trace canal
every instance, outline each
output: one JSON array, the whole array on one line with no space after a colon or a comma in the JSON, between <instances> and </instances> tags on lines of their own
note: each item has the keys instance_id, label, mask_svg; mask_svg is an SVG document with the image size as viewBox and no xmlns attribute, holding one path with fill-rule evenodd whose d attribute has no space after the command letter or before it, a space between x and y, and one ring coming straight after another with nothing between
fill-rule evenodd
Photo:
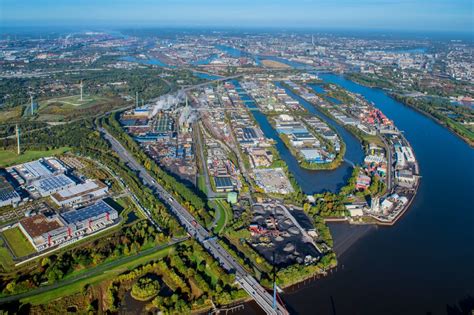
<instances>
[{"instance_id":1,"label":"canal","mask_svg":"<svg viewBox=\"0 0 474 315\"><path fill-rule=\"evenodd\" d=\"M333 170L308 170L301 167L296 159L283 142L277 132L269 122L267 116L260 112L256 104L251 98L241 87L237 80L232 80L233 84L235 85L240 97L250 110L266 137L275 141L276 147L281 157L286 163L290 171L305 194L312 194L327 191L335 192L345 185L352 172L352 167L351 163L360 163L364 157L364 153L359 141L350 133L330 118L319 111L313 106L300 97L287 90L288 94L297 100L311 113L324 120L339 132L346 146L346 152L345 156L350 162L344 162L337 168Z\"/></svg>"},{"instance_id":2,"label":"canal","mask_svg":"<svg viewBox=\"0 0 474 315\"><path fill-rule=\"evenodd\" d=\"M335 241L335 249L339 257L339 268L326 278L314 281L284 295L284 299L293 314L468 314L459 307L474 308L474 204L472 196L472 189L474 182L474 150L456 136L430 119L394 100L381 90L365 87L333 74L319 74L324 81L337 84L352 92L359 93L378 107L403 131L413 147L420 165L422 180L417 196L408 212L392 227L351 226L346 224L332 224L331 228Z\"/></svg>"},{"instance_id":3,"label":"canal","mask_svg":"<svg viewBox=\"0 0 474 315\"><path fill-rule=\"evenodd\" d=\"M352 92L360 94L380 108L404 133L413 148L419 162L422 179L417 196L407 213L393 227L367 226L357 226L345 224L330 224L335 243L335 250L338 255L339 267L327 277L294 288L282 296L291 313L301 314L467 314L474 306L474 200L471 195L474 184L474 150L446 129L427 117L389 97L384 91L359 85L339 75L325 73L318 76L326 83L335 83ZM304 191L308 193L324 190L333 190L344 176L343 167L333 171L307 171L300 168L264 115L258 111L252 111L266 136L275 140L278 150ZM245 314L253 313L259 308L253 303L246 307ZM338 128L346 144L352 144Z\"/></svg>"}]
</instances>

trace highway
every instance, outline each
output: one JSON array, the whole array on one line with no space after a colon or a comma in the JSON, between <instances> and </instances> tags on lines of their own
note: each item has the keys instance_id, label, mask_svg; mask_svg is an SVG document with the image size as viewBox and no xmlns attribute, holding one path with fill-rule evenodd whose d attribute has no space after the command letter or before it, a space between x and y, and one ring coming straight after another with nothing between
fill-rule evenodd
<instances>
[{"instance_id":1,"label":"highway","mask_svg":"<svg viewBox=\"0 0 474 315\"><path fill-rule=\"evenodd\" d=\"M267 314L275 314L284 315L289 314L283 305L277 302L276 309L273 309L273 297L260 285L256 279L252 276L223 248L218 243L216 238L211 236L207 230L197 222L193 216L169 193L163 187L157 183L141 164L138 163L135 159L125 148L122 144L118 141L103 128L98 128L104 138L110 142L112 148L127 165L133 170L137 172L143 183L153 189L154 191L163 202L168 205L170 209L189 233L208 250L211 255L217 259L223 268L230 272L235 272L236 280L240 285L257 303Z\"/></svg>"}]
</instances>

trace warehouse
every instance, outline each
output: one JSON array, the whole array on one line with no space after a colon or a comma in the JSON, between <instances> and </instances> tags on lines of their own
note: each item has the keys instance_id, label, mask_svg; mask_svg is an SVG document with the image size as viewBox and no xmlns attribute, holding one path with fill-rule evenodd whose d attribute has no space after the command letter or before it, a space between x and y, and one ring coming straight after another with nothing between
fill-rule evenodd
<instances>
[{"instance_id":1,"label":"warehouse","mask_svg":"<svg viewBox=\"0 0 474 315\"><path fill-rule=\"evenodd\" d=\"M323 157L320 150L316 149L302 149L300 151L303 156L305 160L311 163L323 163L324 161Z\"/></svg>"},{"instance_id":2,"label":"warehouse","mask_svg":"<svg viewBox=\"0 0 474 315\"><path fill-rule=\"evenodd\" d=\"M55 170L50 166L42 159L22 164L14 167L19 173L22 178L26 181L32 181L40 178L47 177L53 175Z\"/></svg>"},{"instance_id":3,"label":"warehouse","mask_svg":"<svg viewBox=\"0 0 474 315\"><path fill-rule=\"evenodd\" d=\"M112 224L118 217L118 212L104 201L100 200L94 204L83 208L66 212L61 215L71 229L74 236L77 236L99 230L108 225Z\"/></svg>"},{"instance_id":4,"label":"warehouse","mask_svg":"<svg viewBox=\"0 0 474 315\"><path fill-rule=\"evenodd\" d=\"M2 175L0 175L0 207L6 206L9 205L14 205L20 202L22 200L21 199L20 195L16 192L14 188L6 178Z\"/></svg>"},{"instance_id":5,"label":"warehouse","mask_svg":"<svg viewBox=\"0 0 474 315\"><path fill-rule=\"evenodd\" d=\"M404 187L411 188L415 185L416 181L416 177L411 170L398 170L396 173L396 177L398 185Z\"/></svg>"},{"instance_id":6,"label":"warehouse","mask_svg":"<svg viewBox=\"0 0 474 315\"><path fill-rule=\"evenodd\" d=\"M51 195L53 201L60 206L71 206L79 204L106 195L108 191L108 188L105 184L98 180L89 180L84 183L64 189Z\"/></svg>"},{"instance_id":7,"label":"warehouse","mask_svg":"<svg viewBox=\"0 0 474 315\"><path fill-rule=\"evenodd\" d=\"M51 216L47 217L42 213L22 219L19 224L20 229L38 252L49 247L60 243L67 239L68 235L68 229L58 215Z\"/></svg>"},{"instance_id":8,"label":"warehouse","mask_svg":"<svg viewBox=\"0 0 474 315\"><path fill-rule=\"evenodd\" d=\"M35 187L42 197L45 197L64 189L66 189L75 186L76 184L72 179L67 176L63 174L52 176L40 179L32 183L32 186Z\"/></svg>"},{"instance_id":9,"label":"warehouse","mask_svg":"<svg viewBox=\"0 0 474 315\"><path fill-rule=\"evenodd\" d=\"M66 212L60 215L47 216L42 213L22 219L19 224L20 229L38 252L53 246L59 245L65 242L77 239L84 235L93 233L117 222L118 216L117 211L110 206L105 201L101 200L96 203L83 208Z\"/></svg>"},{"instance_id":10,"label":"warehouse","mask_svg":"<svg viewBox=\"0 0 474 315\"><path fill-rule=\"evenodd\" d=\"M233 185L231 180L229 176L216 176L218 177L214 177L214 180L216 188L216 192L228 192L233 190L234 189L234 185Z\"/></svg>"}]
</instances>

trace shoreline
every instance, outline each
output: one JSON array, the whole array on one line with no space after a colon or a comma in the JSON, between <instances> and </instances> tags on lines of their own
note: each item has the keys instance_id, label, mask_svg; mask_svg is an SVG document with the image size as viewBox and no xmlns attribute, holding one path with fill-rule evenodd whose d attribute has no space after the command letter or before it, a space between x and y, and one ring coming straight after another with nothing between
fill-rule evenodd
<instances>
[{"instance_id":1,"label":"shoreline","mask_svg":"<svg viewBox=\"0 0 474 315\"><path fill-rule=\"evenodd\" d=\"M395 99L395 94L393 90L375 85L368 85L361 82L355 79L352 79L347 76L348 73L340 73L344 78L348 80L369 88L377 89L385 93L396 101L402 104L407 107L412 109L436 122L436 123L449 131L467 144L468 144L470 148L474 149L474 141L470 141L470 140L460 135L456 132L448 125L431 114L418 108L415 106L408 104L401 100Z\"/></svg>"}]
</instances>

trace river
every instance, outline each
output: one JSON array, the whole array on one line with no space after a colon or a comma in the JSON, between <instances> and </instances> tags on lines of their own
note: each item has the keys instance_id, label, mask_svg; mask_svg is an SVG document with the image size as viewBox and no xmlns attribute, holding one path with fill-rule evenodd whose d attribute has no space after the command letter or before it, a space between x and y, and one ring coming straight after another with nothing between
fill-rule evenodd
<instances>
[{"instance_id":1,"label":"river","mask_svg":"<svg viewBox=\"0 0 474 315\"><path fill-rule=\"evenodd\" d=\"M413 147L420 165L422 180L417 196L407 213L392 227L371 227L336 224L331 225L335 241L335 249L339 256L339 268L327 277L283 296L291 311L297 314L462 314L453 312L459 303L474 307L474 205L472 195L474 180L474 150L453 134L430 119L394 100L381 90L365 87L333 74L319 74L324 81L338 84L350 91L362 94L366 99L373 102L403 131Z\"/></svg>"},{"instance_id":2,"label":"river","mask_svg":"<svg viewBox=\"0 0 474 315\"><path fill-rule=\"evenodd\" d=\"M335 243L335 250L338 255L339 267L327 277L311 282L284 294L283 298L292 314L468 314L461 305L468 309L474 308L474 202L472 196L474 181L474 150L446 129L429 118L391 98L382 90L362 86L335 74L318 74L327 83L335 83L351 91L362 95L385 113L405 135L413 148L418 160L422 179L417 196L406 214L393 227L365 226L356 226L345 224L330 224ZM278 150L304 191L309 192L323 189L332 190L342 178L338 170L326 172L322 171L314 172L302 170L280 139L263 114L253 109L253 114L267 137L275 139ZM337 128L347 145L353 145L342 128ZM248 314L258 309L252 302L243 313ZM321 116L308 107L302 102L312 113Z\"/></svg>"}]
</instances>

